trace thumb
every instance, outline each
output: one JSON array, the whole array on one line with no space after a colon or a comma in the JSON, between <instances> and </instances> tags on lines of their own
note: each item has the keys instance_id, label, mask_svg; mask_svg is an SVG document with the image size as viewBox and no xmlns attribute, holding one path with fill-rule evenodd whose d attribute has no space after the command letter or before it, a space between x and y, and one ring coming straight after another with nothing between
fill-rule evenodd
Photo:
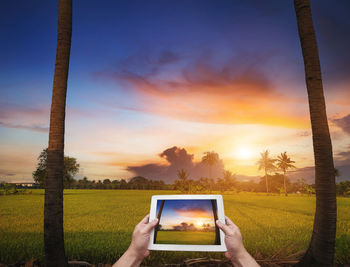
<instances>
[{"instance_id":1,"label":"thumb","mask_svg":"<svg viewBox=\"0 0 350 267\"><path fill-rule=\"evenodd\" d=\"M218 220L217 219L216 223L219 228L226 234L224 235L228 235L230 229L229 227Z\"/></svg>"}]
</instances>

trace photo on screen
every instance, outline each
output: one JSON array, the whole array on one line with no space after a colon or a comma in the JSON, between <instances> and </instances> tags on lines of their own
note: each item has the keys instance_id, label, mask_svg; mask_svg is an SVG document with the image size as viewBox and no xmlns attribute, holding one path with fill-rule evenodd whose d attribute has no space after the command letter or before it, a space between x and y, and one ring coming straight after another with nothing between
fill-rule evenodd
<instances>
[{"instance_id":1,"label":"photo on screen","mask_svg":"<svg viewBox=\"0 0 350 267\"><path fill-rule=\"evenodd\" d=\"M194 245L221 245L219 229L214 222L218 219L217 210L217 203L215 199L203 199L199 200L193 199L187 200L157 200L157 206L156 213L159 223L155 230L154 237L154 244L171 244Z\"/></svg>"}]
</instances>

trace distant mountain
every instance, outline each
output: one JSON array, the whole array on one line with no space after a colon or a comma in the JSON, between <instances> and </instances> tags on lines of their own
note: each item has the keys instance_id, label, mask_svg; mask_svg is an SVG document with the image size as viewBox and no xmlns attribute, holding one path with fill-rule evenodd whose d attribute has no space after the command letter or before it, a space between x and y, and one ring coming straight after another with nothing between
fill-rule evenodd
<instances>
[{"instance_id":1,"label":"distant mountain","mask_svg":"<svg viewBox=\"0 0 350 267\"><path fill-rule=\"evenodd\" d=\"M304 179L308 184L314 184L315 182L315 171L313 166L309 167L299 168L295 170L288 171L287 176L289 178L291 182L295 182L300 179ZM341 182L345 181L350 180L350 165L339 165L341 166L336 166L340 173L340 177L337 177L336 182ZM259 182L262 175L260 176L252 176L237 174L236 177L238 181L250 181Z\"/></svg>"},{"instance_id":2,"label":"distant mountain","mask_svg":"<svg viewBox=\"0 0 350 267\"><path fill-rule=\"evenodd\" d=\"M315 183L315 172L314 167L303 167L305 168L301 168L294 170L296 171L289 171L287 175L289 179L293 182L297 181L299 179L305 179L305 180L308 184L312 184ZM340 173L340 176L336 178L336 182L340 182L350 180L350 165L342 165L340 166L336 166Z\"/></svg>"},{"instance_id":3,"label":"distant mountain","mask_svg":"<svg viewBox=\"0 0 350 267\"><path fill-rule=\"evenodd\" d=\"M336 166L336 167L339 171L341 176L337 177L337 182L347 181L350 180L350 165L345 165L341 166Z\"/></svg>"},{"instance_id":4,"label":"distant mountain","mask_svg":"<svg viewBox=\"0 0 350 267\"><path fill-rule=\"evenodd\" d=\"M247 182L251 181L258 182L260 181L261 176L252 176L246 175L236 174L235 176L237 180L243 182Z\"/></svg>"}]
</instances>

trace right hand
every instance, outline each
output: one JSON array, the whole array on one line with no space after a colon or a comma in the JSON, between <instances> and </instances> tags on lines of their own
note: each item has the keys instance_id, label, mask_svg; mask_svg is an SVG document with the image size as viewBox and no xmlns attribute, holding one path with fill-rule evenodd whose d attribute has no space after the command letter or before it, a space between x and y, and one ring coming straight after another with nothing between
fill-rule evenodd
<instances>
[{"instance_id":1,"label":"right hand","mask_svg":"<svg viewBox=\"0 0 350 267\"><path fill-rule=\"evenodd\" d=\"M243 255L247 253L247 252L244 247L242 239L242 236L238 227L226 216L225 217L226 224L224 224L218 220L216 222L217 226L225 233L225 242L227 250L227 252L225 252L225 256L232 261L239 258Z\"/></svg>"}]
</instances>

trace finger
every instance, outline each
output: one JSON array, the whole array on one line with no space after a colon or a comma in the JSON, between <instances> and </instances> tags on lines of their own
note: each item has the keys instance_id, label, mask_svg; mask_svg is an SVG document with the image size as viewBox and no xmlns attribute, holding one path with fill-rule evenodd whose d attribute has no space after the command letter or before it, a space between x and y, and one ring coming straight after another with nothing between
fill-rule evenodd
<instances>
[{"instance_id":1,"label":"finger","mask_svg":"<svg viewBox=\"0 0 350 267\"><path fill-rule=\"evenodd\" d=\"M144 226L144 231L148 233L158 224L158 220L157 218L155 219Z\"/></svg>"},{"instance_id":2,"label":"finger","mask_svg":"<svg viewBox=\"0 0 350 267\"><path fill-rule=\"evenodd\" d=\"M229 252L225 252L224 254L227 259L231 259L232 256L231 255Z\"/></svg>"},{"instance_id":3,"label":"finger","mask_svg":"<svg viewBox=\"0 0 350 267\"><path fill-rule=\"evenodd\" d=\"M149 214L147 215L141 220L139 224L147 224L149 221L149 217L150 215Z\"/></svg>"},{"instance_id":4,"label":"finger","mask_svg":"<svg viewBox=\"0 0 350 267\"><path fill-rule=\"evenodd\" d=\"M238 228L237 225L236 225L231 221L229 217L225 216L227 226L228 225L229 226L233 226Z\"/></svg>"},{"instance_id":5,"label":"finger","mask_svg":"<svg viewBox=\"0 0 350 267\"><path fill-rule=\"evenodd\" d=\"M230 229L229 227L218 220L217 219L216 223L219 228L227 235L229 234Z\"/></svg>"},{"instance_id":6,"label":"finger","mask_svg":"<svg viewBox=\"0 0 350 267\"><path fill-rule=\"evenodd\" d=\"M150 253L150 251L148 249L144 254L144 258L148 257Z\"/></svg>"}]
</instances>

